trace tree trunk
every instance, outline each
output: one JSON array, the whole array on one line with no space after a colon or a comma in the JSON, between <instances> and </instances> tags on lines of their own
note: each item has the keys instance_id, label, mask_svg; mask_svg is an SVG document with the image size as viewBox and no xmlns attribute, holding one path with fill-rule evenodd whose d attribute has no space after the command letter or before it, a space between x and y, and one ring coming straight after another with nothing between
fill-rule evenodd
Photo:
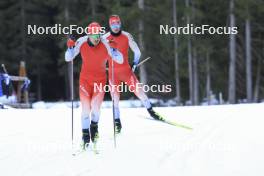
<instances>
[{"instance_id":1,"label":"tree trunk","mask_svg":"<svg viewBox=\"0 0 264 176\"><path fill-rule=\"evenodd\" d=\"M42 91L41 76L41 68L39 62L37 65L37 100L40 101L42 100Z\"/></svg>"},{"instance_id":2,"label":"tree trunk","mask_svg":"<svg viewBox=\"0 0 264 176\"><path fill-rule=\"evenodd\" d=\"M140 18L139 21L139 47L141 51L142 55L141 58L144 58L145 49L143 36L144 30L144 22L142 18ZM141 65L139 69L140 75L140 81L144 84L148 83L147 82L147 75L145 65L143 65L145 64ZM144 0L138 0L138 7L142 13L144 10Z\"/></svg>"},{"instance_id":3,"label":"tree trunk","mask_svg":"<svg viewBox=\"0 0 264 176\"><path fill-rule=\"evenodd\" d=\"M21 38L22 46L21 44L22 50L21 56L22 60L24 60L26 63L26 44L25 29L25 23L26 19L24 18L26 18L25 13L25 1L23 0L21 0Z\"/></svg>"},{"instance_id":4,"label":"tree trunk","mask_svg":"<svg viewBox=\"0 0 264 176\"><path fill-rule=\"evenodd\" d=\"M198 105L199 103L199 85L198 72L197 57L197 51L195 47L193 50L193 85L194 101L194 105Z\"/></svg>"},{"instance_id":5,"label":"tree trunk","mask_svg":"<svg viewBox=\"0 0 264 176\"><path fill-rule=\"evenodd\" d=\"M236 81L235 77L236 71L236 38L235 34L230 34L229 41L229 53L230 57L229 70L229 88L228 97L229 103L233 104L234 103L236 102ZM235 26L234 6L234 0L230 0L230 13L230 26L231 28Z\"/></svg>"},{"instance_id":6,"label":"tree trunk","mask_svg":"<svg viewBox=\"0 0 264 176\"><path fill-rule=\"evenodd\" d=\"M180 89L179 72L179 66L178 53L177 49L178 51L178 38L177 34L175 35L174 36L174 52L175 68L175 76L176 92L176 100L177 104L180 104L181 100ZM177 25L177 11L176 0L173 0L173 26L177 27L178 23Z\"/></svg>"},{"instance_id":7,"label":"tree trunk","mask_svg":"<svg viewBox=\"0 0 264 176\"><path fill-rule=\"evenodd\" d=\"M189 33L188 38L188 45L187 43L188 51L188 64L189 80L189 93L191 104L192 106L194 103L193 86L193 71L192 64L193 66L192 61L192 52L191 37ZM187 11L186 20L187 24L190 24L190 15ZM189 0L185 0L186 8L189 9Z\"/></svg>"},{"instance_id":8,"label":"tree trunk","mask_svg":"<svg viewBox=\"0 0 264 176\"><path fill-rule=\"evenodd\" d=\"M206 90L208 105L212 104L211 103L211 81L210 66L210 56L208 51L207 50L206 57Z\"/></svg>"},{"instance_id":9,"label":"tree trunk","mask_svg":"<svg viewBox=\"0 0 264 176\"><path fill-rule=\"evenodd\" d=\"M258 102L259 98L259 91L260 85L261 71L261 64L262 66L261 58L258 58L257 70L256 79L254 93L254 102Z\"/></svg>"},{"instance_id":10,"label":"tree trunk","mask_svg":"<svg viewBox=\"0 0 264 176\"><path fill-rule=\"evenodd\" d=\"M98 1L90 0L91 5L91 9L92 17L95 17L96 13L96 2Z\"/></svg>"},{"instance_id":11,"label":"tree trunk","mask_svg":"<svg viewBox=\"0 0 264 176\"><path fill-rule=\"evenodd\" d=\"M251 48L251 31L250 20L248 19L246 19L245 31L246 35L245 37L246 39L246 80L247 96L247 102L252 102L252 66L251 66L252 64L251 59L252 61Z\"/></svg>"}]
</instances>

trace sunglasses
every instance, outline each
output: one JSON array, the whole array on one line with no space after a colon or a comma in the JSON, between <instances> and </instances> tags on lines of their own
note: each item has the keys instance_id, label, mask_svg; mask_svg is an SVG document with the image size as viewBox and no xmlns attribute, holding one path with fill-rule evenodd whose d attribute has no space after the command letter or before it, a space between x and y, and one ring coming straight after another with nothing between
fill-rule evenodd
<instances>
[{"instance_id":1,"label":"sunglasses","mask_svg":"<svg viewBox=\"0 0 264 176\"><path fill-rule=\"evenodd\" d=\"M110 27L112 29L120 29L121 28L121 24L119 23L114 23L116 24L111 24Z\"/></svg>"},{"instance_id":2,"label":"sunglasses","mask_svg":"<svg viewBox=\"0 0 264 176\"><path fill-rule=\"evenodd\" d=\"M89 37L95 40L99 40L101 36L99 35L101 34L90 34Z\"/></svg>"}]
</instances>

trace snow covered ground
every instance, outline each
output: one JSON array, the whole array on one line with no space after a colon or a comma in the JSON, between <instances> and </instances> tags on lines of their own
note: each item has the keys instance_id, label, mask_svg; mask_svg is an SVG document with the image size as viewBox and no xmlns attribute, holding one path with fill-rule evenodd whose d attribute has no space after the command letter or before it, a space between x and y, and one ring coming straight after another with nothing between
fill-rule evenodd
<instances>
[{"instance_id":1,"label":"snow covered ground","mask_svg":"<svg viewBox=\"0 0 264 176\"><path fill-rule=\"evenodd\" d=\"M123 132L117 139L117 148L114 150L113 143L112 110L108 108L103 109L99 126L100 138L99 148L100 154L89 152L73 157L71 146L71 109L63 106L49 109L32 109L26 110L6 109L0 110L0 175L5 176L45 176L104 176L142 175L159 176L163 175L170 176L201 176L214 176L233 175L246 176L250 175L259 176L264 176L263 164L264 160L264 104L243 104L239 105L184 107L156 108L159 113L176 122L191 126L194 130L189 130L146 119L148 113L142 108L121 108L123 127ZM81 139L80 118L80 108L74 110L74 135L76 146Z\"/></svg>"}]
</instances>

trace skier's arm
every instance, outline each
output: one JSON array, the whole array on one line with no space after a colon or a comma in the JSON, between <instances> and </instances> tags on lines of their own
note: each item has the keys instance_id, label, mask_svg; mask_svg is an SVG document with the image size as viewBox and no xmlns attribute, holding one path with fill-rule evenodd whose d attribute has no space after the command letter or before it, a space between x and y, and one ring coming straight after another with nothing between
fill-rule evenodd
<instances>
[{"instance_id":1,"label":"skier's arm","mask_svg":"<svg viewBox=\"0 0 264 176\"><path fill-rule=\"evenodd\" d=\"M132 36L132 35L127 32L123 31L123 35L124 34L127 36L129 44L130 49L132 50L134 54L134 58L132 67L132 71L135 72L136 69L140 59L141 53L139 48L137 44L134 40Z\"/></svg>"},{"instance_id":2,"label":"skier's arm","mask_svg":"<svg viewBox=\"0 0 264 176\"><path fill-rule=\"evenodd\" d=\"M130 49L133 51L134 55L134 57L133 64L136 65L140 62L139 61L141 54L140 50L137 44L134 40L131 34L128 33L126 34L128 38L129 44Z\"/></svg>"},{"instance_id":3,"label":"skier's arm","mask_svg":"<svg viewBox=\"0 0 264 176\"><path fill-rule=\"evenodd\" d=\"M102 38L101 42L102 40L102 42L105 46L107 50L108 54L113 60L119 64L122 64L124 60L123 57L122 53L117 50L118 49L112 48L110 47L107 41L103 38Z\"/></svg>"},{"instance_id":4,"label":"skier's arm","mask_svg":"<svg viewBox=\"0 0 264 176\"><path fill-rule=\"evenodd\" d=\"M86 37L82 37L80 38L73 44L70 42L68 42L72 39L69 39L67 43L68 47L67 51L65 53L65 61L67 61L68 62L73 60L80 52L80 48L87 38Z\"/></svg>"}]
</instances>

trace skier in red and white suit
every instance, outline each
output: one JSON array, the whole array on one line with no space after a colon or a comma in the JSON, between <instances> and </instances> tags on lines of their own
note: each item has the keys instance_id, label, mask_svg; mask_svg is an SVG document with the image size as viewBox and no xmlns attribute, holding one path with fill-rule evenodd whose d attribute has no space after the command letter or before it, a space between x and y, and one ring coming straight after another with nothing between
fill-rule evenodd
<instances>
[{"instance_id":1,"label":"skier in red and white suit","mask_svg":"<svg viewBox=\"0 0 264 176\"><path fill-rule=\"evenodd\" d=\"M127 32L121 30L121 21L118 15L112 15L109 19L110 32L107 33L102 37L107 40L111 47L116 49L122 53L124 60L122 64L114 62L114 82L112 79L112 64L113 63L109 62L109 82L111 85L115 85L111 93L112 97L114 97L115 107L114 111L116 115L115 118L116 128L116 132L119 133L122 127L120 119L119 101L120 97L120 92L116 90L116 85L120 85L122 81L129 86L135 94L142 102L147 109L149 113L153 118L157 120L162 120L161 116L156 113L152 108L152 106L148 98L143 89L136 85L139 83L139 82L134 73L135 70L140 58L141 53L136 43L131 35ZM129 48L134 52L134 59L132 69L129 64L128 58L128 54Z\"/></svg>"},{"instance_id":2,"label":"skier in red and white suit","mask_svg":"<svg viewBox=\"0 0 264 176\"><path fill-rule=\"evenodd\" d=\"M122 54L115 50L111 49L106 41L101 39L100 32L101 34L101 28L99 24L95 22L88 25L88 35L80 38L75 42L73 40L69 39L67 43L68 48L65 54L65 61L72 61L80 52L82 60L82 65L80 74L79 85L79 94L82 107L81 120L82 118L82 136L85 148L89 143L91 138L92 142L96 142L98 135L98 124L100 112L100 107L102 103L104 97L105 91L95 88L95 84L104 86L106 83L106 63L109 58L114 56L113 61L122 64L123 60Z\"/></svg>"}]
</instances>

